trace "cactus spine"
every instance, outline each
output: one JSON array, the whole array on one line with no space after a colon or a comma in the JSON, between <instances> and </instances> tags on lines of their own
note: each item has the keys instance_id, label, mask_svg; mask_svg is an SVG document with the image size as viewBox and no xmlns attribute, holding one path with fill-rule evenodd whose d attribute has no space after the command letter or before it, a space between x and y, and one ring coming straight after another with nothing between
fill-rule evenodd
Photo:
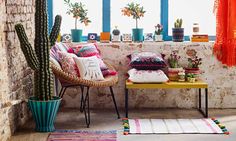
<instances>
[{"instance_id":1,"label":"cactus spine","mask_svg":"<svg viewBox=\"0 0 236 141\"><path fill-rule=\"evenodd\" d=\"M48 26L47 5L47 0L36 0L35 3L36 10L35 15L35 31L34 50L32 47L27 38L24 28L22 24L19 24L15 25L15 29L17 33L20 43L21 48L23 52L28 64L34 71L34 94L37 99L37 100L44 101L50 100L52 99L53 87L53 78L49 60L49 53L50 47L54 45L60 31L61 21L61 16L57 15L55 19L54 25L51 32L50 36L48 36Z\"/></svg>"}]
</instances>

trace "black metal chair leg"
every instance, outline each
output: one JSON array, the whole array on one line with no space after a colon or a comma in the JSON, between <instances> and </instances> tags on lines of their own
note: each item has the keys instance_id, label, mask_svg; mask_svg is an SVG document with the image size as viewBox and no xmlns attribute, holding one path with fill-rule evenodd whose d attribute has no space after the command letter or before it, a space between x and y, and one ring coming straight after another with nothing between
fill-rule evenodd
<instances>
[{"instance_id":1,"label":"black metal chair leg","mask_svg":"<svg viewBox=\"0 0 236 141\"><path fill-rule=\"evenodd\" d=\"M90 114L89 99L89 87L87 87L87 92L83 102L83 109L85 116L85 117L87 128L89 128L90 122ZM87 112L86 109L86 105L87 107ZM87 106L86 104L87 101Z\"/></svg>"},{"instance_id":2,"label":"black metal chair leg","mask_svg":"<svg viewBox=\"0 0 236 141\"><path fill-rule=\"evenodd\" d=\"M120 119L120 115L117 107L116 101L113 90L112 86L108 87L110 88L110 90L113 101L115 108L118 118L119 119Z\"/></svg>"},{"instance_id":3,"label":"black metal chair leg","mask_svg":"<svg viewBox=\"0 0 236 141\"><path fill-rule=\"evenodd\" d=\"M63 97L65 92L67 88L68 87L62 87L60 91L59 96L61 99Z\"/></svg>"},{"instance_id":4,"label":"black metal chair leg","mask_svg":"<svg viewBox=\"0 0 236 141\"><path fill-rule=\"evenodd\" d=\"M80 112L83 112L83 107L84 95L83 96L84 92L84 86L80 86L81 90L81 99L80 108Z\"/></svg>"}]
</instances>

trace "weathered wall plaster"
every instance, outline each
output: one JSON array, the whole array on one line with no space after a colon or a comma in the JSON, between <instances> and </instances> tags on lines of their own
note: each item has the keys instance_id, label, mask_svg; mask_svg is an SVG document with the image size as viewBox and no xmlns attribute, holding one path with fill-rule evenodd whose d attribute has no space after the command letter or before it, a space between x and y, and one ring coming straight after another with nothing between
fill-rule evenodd
<instances>
[{"instance_id":1,"label":"weathered wall plaster","mask_svg":"<svg viewBox=\"0 0 236 141\"><path fill-rule=\"evenodd\" d=\"M15 24L20 22L24 25L27 34L31 42L33 41L34 33L34 6L35 0L0 0L0 57L0 119L0 141L10 140L9 139L11 135L15 131L17 127L23 124L28 120L29 116L29 111L26 104L25 100L32 94L32 72L28 66L22 52L20 48L20 44L16 35L14 28Z\"/></svg>"},{"instance_id":2,"label":"weathered wall plaster","mask_svg":"<svg viewBox=\"0 0 236 141\"><path fill-rule=\"evenodd\" d=\"M129 69L128 64L128 59L125 57L133 52L142 51L148 51L164 53L168 56L173 50L177 50L182 58L181 59L181 64L186 66L188 57L195 54L203 59L203 63L200 68L204 73L200 77L209 84L209 108L236 108L236 88L235 84L236 80L236 67L229 68L225 67L221 63L217 61L212 52L213 46L213 42L205 43L198 43L184 42L180 43L166 42L154 43L156 42L147 42L145 43L103 43L99 44L99 48L101 51L103 58L107 61L113 64L118 71L119 75L119 83L114 87L115 93L119 107L122 108L124 107L124 84L126 77L126 73ZM161 89L159 90L130 90L130 96L129 94L130 102L130 107L141 108L145 107L152 108L196 108L197 104L197 91L193 89L181 89L169 90ZM108 89L101 88L103 89L92 89L90 99L91 97L91 106L95 108L113 108L113 104L111 100ZM66 93L63 102L63 106L68 107L79 107L80 93L80 88L76 89L70 88Z\"/></svg>"}]
</instances>

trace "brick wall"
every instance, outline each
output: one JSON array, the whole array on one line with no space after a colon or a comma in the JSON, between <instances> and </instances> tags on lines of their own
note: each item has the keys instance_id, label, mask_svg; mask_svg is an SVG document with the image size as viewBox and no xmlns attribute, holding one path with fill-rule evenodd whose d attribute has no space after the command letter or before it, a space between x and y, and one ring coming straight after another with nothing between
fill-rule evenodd
<instances>
[{"instance_id":1,"label":"brick wall","mask_svg":"<svg viewBox=\"0 0 236 141\"><path fill-rule=\"evenodd\" d=\"M34 4L35 0L0 0L0 57L1 55L0 62L0 121L0 140L7 140L11 134L15 131L17 127L23 124L28 120L29 116L29 112L27 107L25 101L32 93L32 70L27 66L26 62L19 45L20 45L16 34L14 30L15 23L22 23L26 29L26 32L31 42L33 42L34 30Z\"/></svg>"}]
</instances>

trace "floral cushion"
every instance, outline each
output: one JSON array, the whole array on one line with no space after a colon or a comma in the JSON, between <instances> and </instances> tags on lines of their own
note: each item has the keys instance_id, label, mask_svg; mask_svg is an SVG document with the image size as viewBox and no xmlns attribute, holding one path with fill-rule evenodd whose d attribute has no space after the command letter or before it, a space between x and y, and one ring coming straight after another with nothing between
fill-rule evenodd
<instances>
[{"instance_id":1,"label":"floral cushion","mask_svg":"<svg viewBox=\"0 0 236 141\"><path fill-rule=\"evenodd\" d=\"M73 58L74 57L78 57L74 54L73 54L62 52L59 51L58 53L59 57L59 61L61 65L63 71L64 71L74 76L78 76L79 77L80 75L79 70Z\"/></svg>"},{"instance_id":2,"label":"floral cushion","mask_svg":"<svg viewBox=\"0 0 236 141\"><path fill-rule=\"evenodd\" d=\"M161 55L162 54L158 54L150 52L141 52L139 53L134 53L128 56L129 57L131 61L130 62L130 66L133 68L140 70L156 70L166 67L165 61L164 60Z\"/></svg>"},{"instance_id":3,"label":"floral cushion","mask_svg":"<svg viewBox=\"0 0 236 141\"><path fill-rule=\"evenodd\" d=\"M96 80L94 81L104 80L104 78L99 65L98 58L95 56L91 56L93 57L73 57L80 71L80 74L81 78L88 80Z\"/></svg>"},{"instance_id":4,"label":"floral cushion","mask_svg":"<svg viewBox=\"0 0 236 141\"><path fill-rule=\"evenodd\" d=\"M128 71L129 76L129 80L135 83L160 83L167 82L169 79L168 78L162 70L140 70L132 69Z\"/></svg>"}]
</instances>

